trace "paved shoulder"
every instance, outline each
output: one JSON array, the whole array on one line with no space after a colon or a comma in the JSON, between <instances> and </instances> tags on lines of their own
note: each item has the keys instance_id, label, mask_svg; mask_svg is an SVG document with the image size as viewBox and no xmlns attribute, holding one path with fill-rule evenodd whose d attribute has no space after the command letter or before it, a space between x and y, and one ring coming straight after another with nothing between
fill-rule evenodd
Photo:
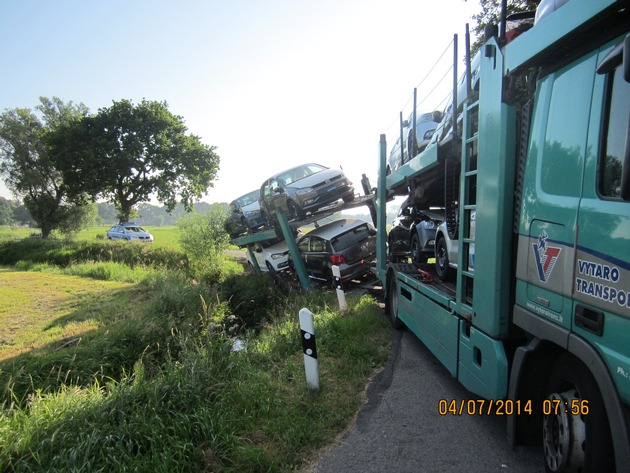
<instances>
[{"instance_id":1,"label":"paved shoulder","mask_svg":"<svg viewBox=\"0 0 630 473\"><path fill-rule=\"evenodd\" d=\"M317 473L365 472L463 472L470 473L502 472L535 473L544 471L541 448L519 448L514 451L509 447L506 437L506 418L498 416L439 415L438 404L441 399L477 399L460 385L410 331L394 332L392 357L384 371L373 381L368 390L368 402L357 418L355 426L333 447L325 453L309 471Z\"/></svg>"}]
</instances>

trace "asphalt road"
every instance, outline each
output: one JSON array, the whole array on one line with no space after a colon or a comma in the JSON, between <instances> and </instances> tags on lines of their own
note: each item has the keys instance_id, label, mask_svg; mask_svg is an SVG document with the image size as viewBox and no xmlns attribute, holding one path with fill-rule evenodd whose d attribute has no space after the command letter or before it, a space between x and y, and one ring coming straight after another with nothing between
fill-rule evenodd
<instances>
[{"instance_id":1,"label":"asphalt road","mask_svg":"<svg viewBox=\"0 0 630 473\"><path fill-rule=\"evenodd\" d=\"M373 381L367 390L368 401L356 419L355 424L340 439L337 444L326 451L306 471L310 473L379 472L396 472L485 473L492 472L533 473L544 472L542 448L520 447L513 451L507 443L506 417L498 416L439 415L438 410L439 399L477 399L474 395L461 386L440 363L408 329L401 332L393 331L392 355L385 369Z\"/></svg>"}]
</instances>

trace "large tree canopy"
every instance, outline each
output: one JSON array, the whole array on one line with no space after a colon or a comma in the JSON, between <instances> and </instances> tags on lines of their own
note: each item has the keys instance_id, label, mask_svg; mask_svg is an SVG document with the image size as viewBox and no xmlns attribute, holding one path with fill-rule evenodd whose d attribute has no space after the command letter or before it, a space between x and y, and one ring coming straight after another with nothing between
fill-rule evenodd
<instances>
[{"instance_id":1,"label":"large tree canopy","mask_svg":"<svg viewBox=\"0 0 630 473\"><path fill-rule=\"evenodd\" d=\"M121 100L110 107L101 109L96 116L87 116L80 122L59 130L50 142L52 154L63 173L65 182L72 190L73 194L90 193L94 198L101 197L113 202L119 210L122 218L128 221L134 207L140 203L149 201L153 196L171 211L181 202L187 210L211 187L219 168L219 156L214 152L215 147L202 144L199 137L186 133L187 129L182 118L171 113L165 102L149 101L144 100L135 106L130 100Z\"/></svg>"},{"instance_id":2,"label":"large tree canopy","mask_svg":"<svg viewBox=\"0 0 630 473\"><path fill-rule=\"evenodd\" d=\"M89 111L84 104L63 103L59 98L40 97L40 104L35 107L39 115L26 108L6 110L0 116L0 170L7 186L13 193L22 198L33 219L40 227L44 238L48 237L53 230L67 228L67 222L72 221L76 223L78 214L84 215L82 207L84 201L80 193L75 194L70 199L61 174L48 155L45 137L59 128L76 122Z\"/></svg>"},{"instance_id":3,"label":"large tree canopy","mask_svg":"<svg viewBox=\"0 0 630 473\"><path fill-rule=\"evenodd\" d=\"M481 11L471 17L476 21L476 25L473 29L473 33L476 39L472 48L473 54L481 45L483 41L484 29L487 25L493 24L499 26L501 18L501 6L502 0L480 0ZM528 11L535 11L541 0L507 0L506 16L516 13Z\"/></svg>"}]
</instances>

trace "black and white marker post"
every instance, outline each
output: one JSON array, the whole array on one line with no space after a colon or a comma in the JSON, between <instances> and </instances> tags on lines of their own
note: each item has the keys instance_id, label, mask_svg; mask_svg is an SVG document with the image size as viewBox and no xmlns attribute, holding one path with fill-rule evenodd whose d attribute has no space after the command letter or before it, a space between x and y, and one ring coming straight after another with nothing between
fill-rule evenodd
<instances>
[{"instance_id":1,"label":"black and white marker post","mask_svg":"<svg viewBox=\"0 0 630 473\"><path fill-rule=\"evenodd\" d=\"M307 308L302 308L299 313L300 326L303 346L305 371L307 384L310 389L319 390L319 373L317 356L313 314Z\"/></svg>"},{"instance_id":2,"label":"black and white marker post","mask_svg":"<svg viewBox=\"0 0 630 473\"><path fill-rule=\"evenodd\" d=\"M332 267L333 281L333 285L336 289L339 304L341 312L347 310L347 305L342 283L340 271L339 267L337 265L333 265Z\"/></svg>"}]
</instances>

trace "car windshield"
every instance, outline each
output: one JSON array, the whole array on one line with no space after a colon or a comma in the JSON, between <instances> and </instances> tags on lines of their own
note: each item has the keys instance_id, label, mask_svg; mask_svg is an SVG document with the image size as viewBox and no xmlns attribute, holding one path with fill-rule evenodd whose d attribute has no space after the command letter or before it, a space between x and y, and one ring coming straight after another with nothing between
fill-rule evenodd
<instances>
[{"instance_id":1,"label":"car windshield","mask_svg":"<svg viewBox=\"0 0 630 473\"><path fill-rule=\"evenodd\" d=\"M258 201L259 195L260 190L255 190L237 199L236 202L238 203L239 207L243 207L248 205L256 201Z\"/></svg>"},{"instance_id":2,"label":"car windshield","mask_svg":"<svg viewBox=\"0 0 630 473\"><path fill-rule=\"evenodd\" d=\"M370 234L370 232L367 223L355 228L336 237L331 240L331 244L335 251L341 251L367 238Z\"/></svg>"},{"instance_id":3,"label":"car windshield","mask_svg":"<svg viewBox=\"0 0 630 473\"><path fill-rule=\"evenodd\" d=\"M130 232L137 233L141 232L145 232L145 231L142 227L136 226L128 226L124 227L125 230Z\"/></svg>"},{"instance_id":4,"label":"car windshield","mask_svg":"<svg viewBox=\"0 0 630 473\"><path fill-rule=\"evenodd\" d=\"M322 171L326 169L325 167L315 164L307 164L292 169L281 174L277 176L277 180L285 185L289 185L294 182L304 178Z\"/></svg>"}]
</instances>

